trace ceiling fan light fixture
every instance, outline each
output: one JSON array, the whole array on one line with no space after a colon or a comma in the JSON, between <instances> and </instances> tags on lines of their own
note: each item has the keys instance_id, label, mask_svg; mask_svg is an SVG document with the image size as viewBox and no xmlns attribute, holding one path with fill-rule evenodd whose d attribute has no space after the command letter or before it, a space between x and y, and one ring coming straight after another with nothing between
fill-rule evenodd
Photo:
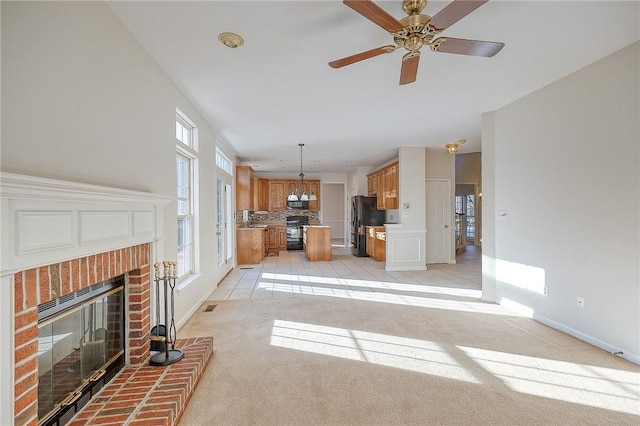
<instances>
[{"instance_id":1,"label":"ceiling fan light fixture","mask_svg":"<svg viewBox=\"0 0 640 426\"><path fill-rule=\"evenodd\" d=\"M224 32L219 34L218 38L221 43L228 47L232 48L236 48L242 46L244 42L243 38L237 34L229 32Z\"/></svg>"},{"instance_id":2,"label":"ceiling fan light fixture","mask_svg":"<svg viewBox=\"0 0 640 426\"><path fill-rule=\"evenodd\" d=\"M460 139L458 142L454 143L445 144L445 148L448 154L456 154L458 151L458 147L463 144L466 143L466 139Z\"/></svg>"}]
</instances>

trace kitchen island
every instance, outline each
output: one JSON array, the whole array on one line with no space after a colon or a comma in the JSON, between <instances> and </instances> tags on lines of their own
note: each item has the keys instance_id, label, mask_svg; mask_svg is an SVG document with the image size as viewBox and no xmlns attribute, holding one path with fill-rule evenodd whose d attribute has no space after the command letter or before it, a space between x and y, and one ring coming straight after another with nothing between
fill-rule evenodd
<instances>
[{"instance_id":1,"label":"kitchen island","mask_svg":"<svg viewBox=\"0 0 640 426\"><path fill-rule=\"evenodd\" d=\"M308 226L304 226L303 233L303 249L310 261L328 261L332 260L331 251L331 226L313 225Z\"/></svg>"}]
</instances>

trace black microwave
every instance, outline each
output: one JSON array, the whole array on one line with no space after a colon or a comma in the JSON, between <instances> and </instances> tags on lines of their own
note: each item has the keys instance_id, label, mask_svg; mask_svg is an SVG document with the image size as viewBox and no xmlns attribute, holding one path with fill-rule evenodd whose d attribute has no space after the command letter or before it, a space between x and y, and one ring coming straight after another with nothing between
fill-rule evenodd
<instances>
[{"instance_id":1,"label":"black microwave","mask_svg":"<svg viewBox=\"0 0 640 426\"><path fill-rule=\"evenodd\" d=\"M287 209L290 210L308 210L309 208L309 201L296 200L292 201L293 200L287 200Z\"/></svg>"}]
</instances>

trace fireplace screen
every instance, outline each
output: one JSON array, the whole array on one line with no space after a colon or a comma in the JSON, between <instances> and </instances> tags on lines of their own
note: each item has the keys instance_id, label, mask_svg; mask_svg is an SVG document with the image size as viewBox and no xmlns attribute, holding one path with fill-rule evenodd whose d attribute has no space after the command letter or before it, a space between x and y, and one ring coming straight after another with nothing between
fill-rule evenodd
<instances>
[{"instance_id":1,"label":"fireplace screen","mask_svg":"<svg viewBox=\"0 0 640 426\"><path fill-rule=\"evenodd\" d=\"M124 312L123 305L124 295L123 278L104 282L55 301L54 306L39 308L39 315L47 318L39 322L38 331L38 372L39 376L38 395L38 407L40 424L62 425L68 422L90 399L124 365Z\"/></svg>"}]
</instances>

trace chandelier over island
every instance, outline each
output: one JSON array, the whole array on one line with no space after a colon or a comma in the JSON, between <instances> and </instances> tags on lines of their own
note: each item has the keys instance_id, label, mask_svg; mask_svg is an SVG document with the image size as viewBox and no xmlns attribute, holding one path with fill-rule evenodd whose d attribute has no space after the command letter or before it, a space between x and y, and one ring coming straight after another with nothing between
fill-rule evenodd
<instances>
[{"instance_id":1,"label":"chandelier over island","mask_svg":"<svg viewBox=\"0 0 640 426\"><path fill-rule=\"evenodd\" d=\"M302 161L302 149L304 145L302 142L297 145L300 147L300 171L299 175L300 179L300 190L295 190L290 193L287 198L288 201L313 201L317 200L317 195L313 192L309 195L306 193L304 185L304 177ZM300 196L297 194L300 193Z\"/></svg>"}]
</instances>

